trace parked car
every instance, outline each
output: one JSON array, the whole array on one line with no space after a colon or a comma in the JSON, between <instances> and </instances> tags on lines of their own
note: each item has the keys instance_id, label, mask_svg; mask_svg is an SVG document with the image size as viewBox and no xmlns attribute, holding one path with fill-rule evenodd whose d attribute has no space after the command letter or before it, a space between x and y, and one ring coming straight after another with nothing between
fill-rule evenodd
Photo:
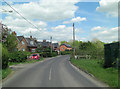
<instances>
[{"instance_id":1,"label":"parked car","mask_svg":"<svg viewBox=\"0 0 120 89\"><path fill-rule=\"evenodd\" d=\"M40 59L40 55L37 53L33 53L35 54L31 54L30 58L37 60Z\"/></svg>"}]
</instances>

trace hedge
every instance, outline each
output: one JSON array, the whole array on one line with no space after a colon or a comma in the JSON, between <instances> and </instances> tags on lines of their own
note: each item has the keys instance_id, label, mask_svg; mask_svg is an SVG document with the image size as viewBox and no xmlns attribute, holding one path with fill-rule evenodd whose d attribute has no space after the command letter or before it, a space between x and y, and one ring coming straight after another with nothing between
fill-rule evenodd
<instances>
[{"instance_id":1,"label":"hedge","mask_svg":"<svg viewBox=\"0 0 120 89\"><path fill-rule=\"evenodd\" d=\"M10 60L8 61L13 62L25 62L27 58L27 56L28 56L32 53L21 51L17 51L15 52L9 53L9 58Z\"/></svg>"},{"instance_id":2,"label":"hedge","mask_svg":"<svg viewBox=\"0 0 120 89\"><path fill-rule=\"evenodd\" d=\"M2 46L2 69L6 69L8 66L8 52L7 48L6 48Z\"/></svg>"}]
</instances>

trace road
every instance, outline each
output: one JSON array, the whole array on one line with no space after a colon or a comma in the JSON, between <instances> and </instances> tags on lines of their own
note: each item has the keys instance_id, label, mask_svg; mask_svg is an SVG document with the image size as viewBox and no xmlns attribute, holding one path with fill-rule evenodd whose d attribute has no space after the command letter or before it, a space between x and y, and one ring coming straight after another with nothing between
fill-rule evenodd
<instances>
[{"instance_id":1,"label":"road","mask_svg":"<svg viewBox=\"0 0 120 89\"><path fill-rule=\"evenodd\" d=\"M105 87L106 85L96 80L85 73L81 71L79 71L72 66L71 65L69 61L69 57L70 58L67 54L67 56L59 56L48 60L42 61L44 62L39 62L30 64L26 64L18 67L15 71L15 74L9 78L4 82L2 86L5 87Z\"/></svg>"}]
</instances>

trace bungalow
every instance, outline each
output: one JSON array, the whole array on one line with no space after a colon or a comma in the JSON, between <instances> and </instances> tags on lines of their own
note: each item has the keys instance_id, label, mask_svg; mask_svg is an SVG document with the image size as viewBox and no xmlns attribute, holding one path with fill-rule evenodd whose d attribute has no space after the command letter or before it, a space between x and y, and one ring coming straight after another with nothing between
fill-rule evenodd
<instances>
[{"instance_id":1,"label":"bungalow","mask_svg":"<svg viewBox=\"0 0 120 89\"><path fill-rule=\"evenodd\" d=\"M72 50L72 47L68 44L64 43L62 44L61 44L59 48L61 50L59 51L71 50Z\"/></svg>"}]
</instances>

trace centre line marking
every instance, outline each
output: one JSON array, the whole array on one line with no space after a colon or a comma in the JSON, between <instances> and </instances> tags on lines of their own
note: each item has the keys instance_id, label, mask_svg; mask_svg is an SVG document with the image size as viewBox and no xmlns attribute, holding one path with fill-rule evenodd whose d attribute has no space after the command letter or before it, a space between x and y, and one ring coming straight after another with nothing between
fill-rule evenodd
<instances>
[{"instance_id":1,"label":"centre line marking","mask_svg":"<svg viewBox=\"0 0 120 89\"><path fill-rule=\"evenodd\" d=\"M51 80L51 73L52 69L51 67L49 74L49 80Z\"/></svg>"}]
</instances>

